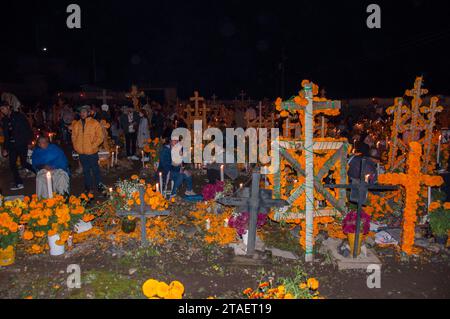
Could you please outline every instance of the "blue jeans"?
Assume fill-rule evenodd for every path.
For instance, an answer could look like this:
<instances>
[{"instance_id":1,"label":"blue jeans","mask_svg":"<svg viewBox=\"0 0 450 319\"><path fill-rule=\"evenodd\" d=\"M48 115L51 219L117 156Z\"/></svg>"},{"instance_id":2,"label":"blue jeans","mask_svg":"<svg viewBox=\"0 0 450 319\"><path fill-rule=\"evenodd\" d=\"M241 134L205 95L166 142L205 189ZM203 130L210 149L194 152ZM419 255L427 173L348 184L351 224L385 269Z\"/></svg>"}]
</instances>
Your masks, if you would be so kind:
<instances>
[{"instance_id":1,"label":"blue jeans","mask_svg":"<svg viewBox=\"0 0 450 319\"><path fill-rule=\"evenodd\" d=\"M92 191L95 186L99 186L102 182L101 180L99 164L98 163L99 159L98 154L94 154L90 155L80 154L79 157L83 170L84 182L86 190Z\"/></svg>"},{"instance_id":2,"label":"blue jeans","mask_svg":"<svg viewBox=\"0 0 450 319\"><path fill-rule=\"evenodd\" d=\"M187 191L192 191L193 189L193 181L191 176L187 176L186 174L178 172L171 171L170 174L171 174L171 178L174 182L174 187L172 191L172 195L176 195L178 189L185 181Z\"/></svg>"}]
</instances>

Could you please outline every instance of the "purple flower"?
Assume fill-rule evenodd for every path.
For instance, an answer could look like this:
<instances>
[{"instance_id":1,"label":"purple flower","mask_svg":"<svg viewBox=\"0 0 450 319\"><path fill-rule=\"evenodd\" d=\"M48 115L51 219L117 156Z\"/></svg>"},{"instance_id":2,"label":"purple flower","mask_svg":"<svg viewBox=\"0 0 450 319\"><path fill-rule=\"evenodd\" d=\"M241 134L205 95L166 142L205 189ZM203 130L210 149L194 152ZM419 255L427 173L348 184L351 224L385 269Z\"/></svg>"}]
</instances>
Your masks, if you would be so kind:
<instances>
[{"instance_id":1,"label":"purple flower","mask_svg":"<svg viewBox=\"0 0 450 319\"><path fill-rule=\"evenodd\" d=\"M237 233L241 236L243 235L248 228L250 216L249 212L244 212L240 214L241 215L231 217L228 224L229 226L236 229ZM258 214L257 224L257 228L259 228L265 225L267 219L267 215L263 214Z\"/></svg>"},{"instance_id":2,"label":"purple flower","mask_svg":"<svg viewBox=\"0 0 450 319\"><path fill-rule=\"evenodd\" d=\"M344 234L348 234L355 233L356 231L357 216L357 212L355 211L350 211L345 217L342 222L342 227ZM368 234L370 230L370 226L371 216L370 216L363 211L361 213L361 225L360 229L362 234L366 235Z\"/></svg>"},{"instance_id":3,"label":"purple flower","mask_svg":"<svg viewBox=\"0 0 450 319\"><path fill-rule=\"evenodd\" d=\"M214 184L208 184L203 187L202 192L203 198L206 202L207 201L214 199L217 193L222 192L223 192L224 188L224 182L218 181Z\"/></svg>"}]
</instances>

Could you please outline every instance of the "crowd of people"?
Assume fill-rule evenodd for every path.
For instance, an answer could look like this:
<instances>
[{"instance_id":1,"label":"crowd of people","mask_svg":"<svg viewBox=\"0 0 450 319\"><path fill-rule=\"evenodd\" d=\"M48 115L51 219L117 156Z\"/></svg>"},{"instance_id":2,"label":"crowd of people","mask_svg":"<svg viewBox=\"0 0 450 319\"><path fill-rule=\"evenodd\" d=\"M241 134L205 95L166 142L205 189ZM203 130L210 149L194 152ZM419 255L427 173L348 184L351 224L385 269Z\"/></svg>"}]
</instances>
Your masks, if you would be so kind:
<instances>
[{"instance_id":1,"label":"crowd of people","mask_svg":"<svg viewBox=\"0 0 450 319\"><path fill-rule=\"evenodd\" d=\"M86 192L104 192L106 188L103 182L99 165L99 152L108 139L123 150L127 159L131 161L149 160L139 156L148 140L157 138L165 142L159 153L159 172L163 173L164 179L168 176L174 183L172 196L175 196L180 186L186 184L186 195L193 196L192 177L189 171L182 165L174 165L171 156L171 150L179 141L171 137L173 129L187 126L184 120L184 108L180 106L162 106L154 101L138 108L130 105L124 107L91 104L75 107L60 97L51 108L45 108L38 103L32 112L26 113L4 102L0 105L1 132L3 136L2 156L7 157L14 182L10 189L14 192L24 188L23 181L19 173L18 161L23 169L37 176L37 195L45 195L45 173L51 171L55 190L61 193L70 193L70 182L71 170L66 154L70 154L79 161L84 178L84 187ZM369 106L370 110L359 115L349 112L333 118L326 124L327 136L339 138L346 137L353 146L354 152L349 159L350 169L349 176L356 181L359 177L358 164L361 158L367 158L368 169L375 170L375 177L382 169L381 163L388 150L389 144L388 118L383 108L374 104ZM247 128L248 123L256 120L258 116L254 105L237 105L232 110L232 127ZM212 118L212 113L207 113L207 121L224 130L228 127L224 118ZM281 130L286 119L277 114L273 119L273 125ZM264 108L264 117L270 116L272 112L270 108ZM291 117L291 125L301 121L297 118ZM33 149L31 159L29 155L29 149ZM57 139L59 144L52 143Z\"/></svg>"}]
</instances>

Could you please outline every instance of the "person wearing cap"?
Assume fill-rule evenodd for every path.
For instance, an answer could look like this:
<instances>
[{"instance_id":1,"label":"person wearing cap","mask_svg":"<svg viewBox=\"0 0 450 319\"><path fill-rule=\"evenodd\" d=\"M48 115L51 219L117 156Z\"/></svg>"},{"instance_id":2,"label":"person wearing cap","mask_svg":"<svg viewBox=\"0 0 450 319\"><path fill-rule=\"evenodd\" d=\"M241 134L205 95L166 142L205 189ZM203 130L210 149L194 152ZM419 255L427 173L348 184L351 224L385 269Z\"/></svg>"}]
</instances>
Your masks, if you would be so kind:
<instances>
[{"instance_id":1,"label":"person wearing cap","mask_svg":"<svg viewBox=\"0 0 450 319\"><path fill-rule=\"evenodd\" d=\"M164 184L168 177L175 182L172 190L171 197L175 197L180 186L184 183L186 183L186 189L185 196L193 196L197 195L193 191L193 183L192 176L187 172L183 170L182 163L175 163L172 158L172 150L179 142L178 137L172 137L169 139L167 139L165 145L161 148L159 162L158 170L163 173L163 178ZM164 189L165 185L162 185L161 189Z\"/></svg>"},{"instance_id":2,"label":"person wearing cap","mask_svg":"<svg viewBox=\"0 0 450 319\"><path fill-rule=\"evenodd\" d=\"M33 167L27 161L28 147L31 145L33 137L33 131L26 117L23 113L17 111L13 111L8 104L2 103L0 106L0 111L3 116L1 123L3 129L4 139L4 148L1 154L5 157L9 156L9 165L13 175L15 185L10 188L13 192L24 188L23 182L19 174L19 171L17 165L17 159L20 158L20 162L22 167L34 172Z\"/></svg>"},{"instance_id":3,"label":"person wearing cap","mask_svg":"<svg viewBox=\"0 0 450 319\"><path fill-rule=\"evenodd\" d=\"M104 142L104 135L100 123L96 120L90 117L89 118L90 106L83 106L80 111L80 120L76 121L72 124L72 141L74 149L79 155L80 162L83 169L85 188L87 192L92 192L95 186L96 186L99 192L103 191L104 187L102 183L98 161L99 161L98 153L100 145Z\"/></svg>"},{"instance_id":4,"label":"person wearing cap","mask_svg":"<svg viewBox=\"0 0 450 319\"><path fill-rule=\"evenodd\" d=\"M139 157L136 156L136 152L137 134L140 119L138 114L132 106L128 106L120 117L120 124L125 134L126 154L128 159L135 160L139 160Z\"/></svg>"}]
</instances>

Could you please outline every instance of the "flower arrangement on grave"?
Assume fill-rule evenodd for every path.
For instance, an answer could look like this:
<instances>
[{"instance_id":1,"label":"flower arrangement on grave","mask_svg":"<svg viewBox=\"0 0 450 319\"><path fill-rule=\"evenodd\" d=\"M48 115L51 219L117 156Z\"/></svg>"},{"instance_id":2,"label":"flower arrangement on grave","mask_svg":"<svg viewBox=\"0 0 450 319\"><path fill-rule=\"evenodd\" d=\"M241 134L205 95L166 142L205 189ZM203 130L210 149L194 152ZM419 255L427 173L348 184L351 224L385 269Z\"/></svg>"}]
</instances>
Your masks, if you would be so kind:
<instances>
[{"instance_id":1,"label":"flower arrangement on grave","mask_svg":"<svg viewBox=\"0 0 450 319\"><path fill-rule=\"evenodd\" d=\"M178 281L173 281L169 284L164 282L153 279L149 279L144 283L142 287L143 293L147 298L152 299L182 299L185 291L184 285Z\"/></svg>"},{"instance_id":2,"label":"flower arrangement on grave","mask_svg":"<svg viewBox=\"0 0 450 319\"><path fill-rule=\"evenodd\" d=\"M149 157L149 162L153 165L157 164L159 161L159 151L162 145L162 141L158 138L154 138L156 139L148 139L145 143L143 147L143 150L145 154Z\"/></svg>"},{"instance_id":3,"label":"flower arrangement on grave","mask_svg":"<svg viewBox=\"0 0 450 319\"><path fill-rule=\"evenodd\" d=\"M430 210L429 221L432 232L435 237L436 241L441 244L446 244L448 239L448 234L450 230L450 202L443 203L438 201L430 204Z\"/></svg>"},{"instance_id":4,"label":"flower arrangement on grave","mask_svg":"<svg viewBox=\"0 0 450 319\"><path fill-rule=\"evenodd\" d=\"M208 203L202 203L196 203L196 210L190 213L190 217L193 218L193 224L200 228L204 233L204 239L207 244L216 244L222 246L224 246L237 241L237 233L235 228L229 226L229 220L232 214L233 208L226 207L221 214L212 213L208 211Z\"/></svg>"},{"instance_id":5,"label":"flower arrangement on grave","mask_svg":"<svg viewBox=\"0 0 450 319\"><path fill-rule=\"evenodd\" d=\"M228 223L229 227L235 228L237 232L238 235L240 236L244 235L247 230L248 230L250 217L250 213L248 212L243 212L241 213L237 213L233 214ZM265 214L258 214L257 221L257 229L262 228L266 223L267 219L267 215Z\"/></svg>"},{"instance_id":6,"label":"flower arrangement on grave","mask_svg":"<svg viewBox=\"0 0 450 319\"><path fill-rule=\"evenodd\" d=\"M61 246L65 244L74 226L80 221L88 222L96 217L86 210L85 206L92 196L83 194L79 197L72 196L66 197L57 194L54 198L48 199L41 199L34 195L31 197L26 197L22 200L8 201L1 206L2 215L7 223L9 222L10 231L15 228L13 223L23 225L23 238L26 244L26 248L29 253L36 254L42 253L45 249L47 244L47 238L58 234L60 237L56 244ZM6 238L13 244L17 239L17 235L9 234ZM8 214L12 219L5 218Z\"/></svg>"},{"instance_id":7,"label":"flower arrangement on grave","mask_svg":"<svg viewBox=\"0 0 450 319\"><path fill-rule=\"evenodd\" d=\"M58 195L51 199L45 199L39 200L33 196L29 205L29 213L23 216L22 221L27 223L26 230L24 234L24 239L33 243L29 251L33 253L40 253L44 250L46 239L41 235L45 234L49 237L59 235L59 240L55 243L62 247L67 241L74 226L80 221L88 222L93 220L96 216L86 211L85 206L88 201L92 198L92 195L83 195L79 197L72 196L67 199L62 196Z\"/></svg>"},{"instance_id":8,"label":"flower arrangement on grave","mask_svg":"<svg viewBox=\"0 0 450 319\"><path fill-rule=\"evenodd\" d=\"M265 281L259 284L256 289L248 288L243 291L243 294L249 299L321 299L320 295L318 291L319 285L319 281L315 278L307 278L306 274L302 272L295 276L295 278L282 278L278 280L278 284L274 284L273 280Z\"/></svg>"},{"instance_id":9,"label":"flower arrangement on grave","mask_svg":"<svg viewBox=\"0 0 450 319\"><path fill-rule=\"evenodd\" d=\"M216 197L216 195L222 193L224 190L224 182L220 181L216 181L216 183L214 184L207 184L203 187L202 192L203 199L206 201L214 200Z\"/></svg>"},{"instance_id":10,"label":"flower arrangement on grave","mask_svg":"<svg viewBox=\"0 0 450 319\"><path fill-rule=\"evenodd\" d=\"M130 211L137 205L141 205L140 190L144 186L144 202L153 210L163 210L167 208L169 203L160 192L153 190L153 186L149 184L146 184L145 180L139 179L138 175L134 175L128 180L120 180L115 185L116 189L111 195L110 200L116 209ZM130 216L122 218L122 230L126 233L131 233L135 230L136 224L135 216Z\"/></svg>"},{"instance_id":11,"label":"flower arrangement on grave","mask_svg":"<svg viewBox=\"0 0 450 319\"><path fill-rule=\"evenodd\" d=\"M22 211L24 204L19 200L15 200L17 201L6 203L0 209L0 266L7 266L13 264L15 260L15 247L17 243L20 236L19 233L19 225L23 210Z\"/></svg>"},{"instance_id":12,"label":"flower arrangement on grave","mask_svg":"<svg viewBox=\"0 0 450 319\"><path fill-rule=\"evenodd\" d=\"M350 248L350 253L353 254L354 249L357 224L357 211L349 211L342 221L342 227L343 233L347 235L348 240ZM359 255L364 236L368 235L370 231L370 225L371 217L363 211L361 211L360 226L359 224L360 230L360 235L358 241L357 251L357 255Z\"/></svg>"}]
</instances>

